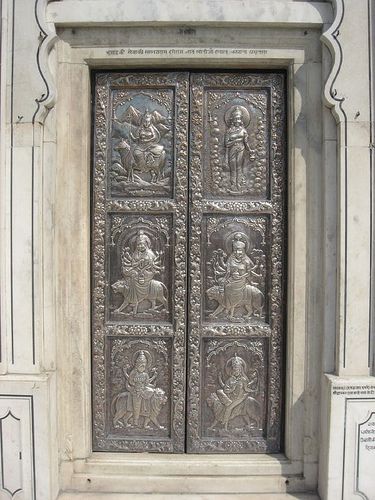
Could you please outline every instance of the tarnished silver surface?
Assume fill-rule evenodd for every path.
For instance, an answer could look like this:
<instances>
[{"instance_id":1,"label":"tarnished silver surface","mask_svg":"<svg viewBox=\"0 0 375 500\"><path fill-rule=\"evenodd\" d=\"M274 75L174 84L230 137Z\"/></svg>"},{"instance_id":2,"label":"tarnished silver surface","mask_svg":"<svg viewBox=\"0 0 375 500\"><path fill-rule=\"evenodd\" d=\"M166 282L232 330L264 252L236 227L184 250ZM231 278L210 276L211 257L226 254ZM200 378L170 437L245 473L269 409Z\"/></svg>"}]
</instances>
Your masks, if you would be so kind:
<instances>
[{"instance_id":1,"label":"tarnished silver surface","mask_svg":"<svg viewBox=\"0 0 375 500\"><path fill-rule=\"evenodd\" d=\"M204 95L204 102L205 112L202 123L203 127L202 136L204 147L202 158L206 168L203 172L206 197L222 198L243 196L265 199L269 192L269 123L267 119L268 90L262 86L254 87L250 90L242 88L234 88L226 87L207 88Z\"/></svg>"},{"instance_id":2,"label":"tarnished silver surface","mask_svg":"<svg viewBox=\"0 0 375 500\"><path fill-rule=\"evenodd\" d=\"M204 317L205 321L240 322L255 320L264 320L266 308L265 298L266 292L266 237L268 222L268 217L253 216L249 217L219 217L205 214L202 221L205 238L203 242L204 268L204 283L207 288L203 297Z\"/></svg>"},{"instance_id":3,"label":"tarnished silver surface","mask_svg":"<svg viewBox=\"0 0 375 500\"><path fill-rule=\"evenodd\" d=\"M93 450L109 450L171 452L197 452L276 452L280 450L281 436L284 267L285 129L284 76L280 74L103 73L96 76L93 191L93 338ZM188 193L188 146L189 88L190 97L190 197ZM190 274L190 291L186 290L186 268ZM190 296L189 318L186 309L188 292ZM190 231L187 225L188 202L190 213ZM188 369L188 388L186 392L185 377ZM187 440L185 444L185 422L187 426Z\"/></svg>"},{"instance_id":4,"label":"tarnished silver surface","mask_svg":"<svg viewBox=\"0 0 375 500\"><path fill-rule=\"evenodd\" d=\"M202 409L202 424L203 438L218 439L249 439L249 436L256 437L262 437L266 419L265 407L266 401L266 376L267 365L266 342L262 339L254 339L225 341L213 339L204 339L202 347L205 361L202 372L204 386L207 397L207 402ZM207 451L211 450L208 442Z\"/></svg>"},{"instance_id":5,"label":"tarnished silver surface","mask_svg":"<svg viewBox=\"0 0 375 500\"><path fill-rule=\"evenodd\" d=\"M170 426L170 414L168 410L171 390L169 371L169 360L171 356L170 347L170 341L162 339L154 340L112 338L110 342L111 364L111 385L110 383L112 421L108 422L114 436L122 436L125 428L127 436L158 436L168 438Z\"/></svg>"},{"instance_id":6,"label":"tarnished silver surface","mask_svg":"<svg viewBox=\"0 0 375 500\"><path fill-rule=\"evenodd\" d=\"M109 189L112 195L125 197L150 195L154 197L172 197L173 185L174 141L175 106L173 89L153 88L129 88L125 89L121 88L111 90L111 141L108 161Z\"/></svg>"},{"instance_id":7,"label":"tarnished silver surface","mask_svg":"<svg viewBox=\"0 0 375 500\"><path fill-rule=\"evenodd\" d=\"M282 74L233 73L213 74L193 74L191 78L190 181L190 237L189 241L190 305L188 332L187 451L197 453L239 453L278 452L281 448L284 290L286 276L284 272L285 246L285 191L286 187L284 78Z\"/></svg>"},{"instance_id":8,"label":"tarnished silver surface","mask_svg":"<svg viewBox=\"0 0 375 500\"><path fill-rule=\"evenodd\" d=\"M108 259L108 274L111 284L107 307L109 320L118 321L127 320L149 322L154 322L160 320L171 321L171 299L169 291L172 290L172 257L173 245L171 238L173 231L173 221L171 215L159 215L147 216L116 214L111 213L109 217L110 231L110 245Z\"/></svg>"},{"instance_id":9,"label":"tarnished silver surface","mask_svg":"<svg viewBox=\"0 0 375 500\"><path fill-rule=\"evenodd\" d=\"M188 93L189 74L185 73L109 73L96 75L94 114L93 229L92 241L93 259L92 325L93 421L93 449L99 451L134 451L183 452L185 448L185 354L186 299L187 169Z\"/></svg>"}]
</instances>

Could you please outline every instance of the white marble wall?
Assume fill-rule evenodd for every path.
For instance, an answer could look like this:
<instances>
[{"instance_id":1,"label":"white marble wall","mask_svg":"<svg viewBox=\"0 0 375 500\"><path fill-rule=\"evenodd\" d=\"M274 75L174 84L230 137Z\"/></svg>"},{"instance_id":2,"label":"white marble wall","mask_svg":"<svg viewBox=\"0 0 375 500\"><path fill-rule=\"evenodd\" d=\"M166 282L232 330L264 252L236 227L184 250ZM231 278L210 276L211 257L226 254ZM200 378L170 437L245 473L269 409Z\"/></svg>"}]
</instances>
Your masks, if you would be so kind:
<instances>
[{"instance_id":1,"label":"white marble wall","mask_svg":"<svg viewBox=\"0 0 375 500\"><path fill-rule=\"evenodd\" d=\"M0 486L0 498L8 498L7 490L20 490L16 498L55 500L59 490L68 489L91 493L150 491L210 492L277 493L318 489L324 500L348 499L373 495L373 453L365 439L371 435L375 404L372 372L373 246L373 117L371 113L371 38L369 18L373 0L334 0L330 2L240 0L187 1L157 0L119 2L112 0L2 0L0 151L0 296L1 303L0 390L1 451L4 481ZM89 163L90 105L89 68L122 67L283 67L289 70L290 249L289 254L286 451L285 457L225 457L208 460L207 476L203 475L204 457L157 458L97 456L90 451L89 278ZM168 46L168 57L131 55L128 48ZM199 53L198 48L228 47L228 55ZM239 56L229 51L237 46L248 51ZM177 44L183 53L172 53ZM183 30L192 25L194 34ZM194 45L195 54L186 53Z\"/></svg>"},{"instance_id":2,"label":"white marble wall","mask_svg":"<svg viewBox=\"0 0 375 500\"><path fill-rule=\"evenodd\" d=\"M48 275L48 262L44 257L44 233L51 227L48 218L48 196L44 195L48 169L53 167L48 159L52 141L49 128L45 121L48 108L53 105L53 94L46 80L48 76L46 50L49 43L48 29L45 23L46 1L2 0L1 54L0 203L0 273L1 323L0 366L0 402L2 483L0 487L0 498L21 498L25 500L38 499L50 500L56 498L58 491L58 457L57 453L55 365L51 363L49 346L55 334L47 319L53 312L45 294L51 291Z\"/></svg>"},{"instance_id":3,"label":"white marble wall","mask_svg":"<svg viewBox=\"0 0 375 500\"><path fill-rule=\"evenodd\" d=\"M366 460L359 460L356 441L358 429L371 415L375 408L373 384L373 294L373 213L374 209L373 188L373 111L372 36L373 2L364 1L354 2L338 0L335 4L336 10L336 20L323 37L334 58L334 65L325 88L325 102L331 108L337 122L337 157L336 166L338 219L337 230L337 293L335 357L331 373L335 373L336 377L322 375L322 407L319 491L324 499L372 498L375 489L370 476L370 468L375 465L375 455L366 452ZM328 140L326 148L328 154L330 148Z\"/></svg>"}]
</instances>

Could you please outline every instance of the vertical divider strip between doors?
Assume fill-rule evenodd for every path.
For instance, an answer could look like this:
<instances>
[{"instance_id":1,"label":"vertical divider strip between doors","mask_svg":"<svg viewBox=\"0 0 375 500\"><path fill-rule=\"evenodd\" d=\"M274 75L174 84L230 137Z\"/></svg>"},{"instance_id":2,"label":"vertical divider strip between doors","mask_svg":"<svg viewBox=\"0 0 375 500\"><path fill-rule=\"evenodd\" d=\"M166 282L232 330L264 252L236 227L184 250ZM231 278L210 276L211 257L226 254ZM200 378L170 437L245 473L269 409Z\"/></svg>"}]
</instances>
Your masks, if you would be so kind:
<instances>
[{"instance_id":1,"label":"vertical divider strip between doors","mask_svg":"<svg viewBox=\"0 0 375 500\"><path fill-rule=\"evenodd\" d=\"M189 86L188 117L188 126L187 130L188 144L188 156L187 163L188 167L187 178L187 215L186 234L187 242L186 249L187 247L186 264L186 314L185 337L185 392L186 396L185 407L185 453L187 453L187 444L188 418L187 403L189 391L188 387L189 381L189 328L190 306L190 250L191 240L190 236L191 228L191 216L190 212L191 208L191 192L190 173L191 151L190 130L191 132L191 83L192 73L189 71Z\"/></svg>"}]
</instances>

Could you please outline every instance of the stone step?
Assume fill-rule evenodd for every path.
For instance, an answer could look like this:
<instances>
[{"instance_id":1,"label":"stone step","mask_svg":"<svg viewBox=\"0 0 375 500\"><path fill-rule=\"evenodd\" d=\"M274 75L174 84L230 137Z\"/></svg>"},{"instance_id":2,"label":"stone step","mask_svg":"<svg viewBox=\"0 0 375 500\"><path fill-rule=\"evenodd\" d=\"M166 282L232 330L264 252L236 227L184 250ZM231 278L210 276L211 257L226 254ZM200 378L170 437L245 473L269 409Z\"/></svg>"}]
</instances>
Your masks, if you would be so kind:
<instances>
[{"instance_id":1,"label":"stone step","mask_svg":"<svg viewBox=\"0 0 375 500\"><path fill-rule=\"evenodd\" d=\"M244 494L138 494L134 493L130 494L112 493L61 493L57 500L176 500L260 500L319 500L319 496L315 494L272 494L268 493Z\"/></svg>"}]
</instances>

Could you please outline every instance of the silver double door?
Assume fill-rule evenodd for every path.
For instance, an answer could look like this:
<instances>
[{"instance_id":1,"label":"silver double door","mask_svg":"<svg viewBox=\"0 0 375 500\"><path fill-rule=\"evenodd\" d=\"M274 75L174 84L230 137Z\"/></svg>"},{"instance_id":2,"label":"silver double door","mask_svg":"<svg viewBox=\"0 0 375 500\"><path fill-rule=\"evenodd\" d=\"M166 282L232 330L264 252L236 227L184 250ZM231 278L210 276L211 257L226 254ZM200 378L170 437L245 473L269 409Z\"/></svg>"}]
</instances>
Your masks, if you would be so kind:
<instances>
[{"instance_id":1,"label":"silver double door","mask_svg":"<svg viewBox=\"0 0 375 500\"><path fill-rule=\"evenodd\" d=\"M279 452L282 446L283 371L286 274L285 270L286 142L285 74L278 72L199 73L195 72L144 72L118 73L109 72L95 74L93 116L92 228L92 383L93 449L97 451L204 453L252 453Z\"/></svg>"}]
</instances>

